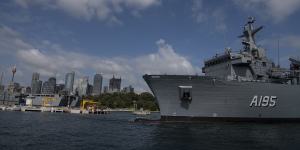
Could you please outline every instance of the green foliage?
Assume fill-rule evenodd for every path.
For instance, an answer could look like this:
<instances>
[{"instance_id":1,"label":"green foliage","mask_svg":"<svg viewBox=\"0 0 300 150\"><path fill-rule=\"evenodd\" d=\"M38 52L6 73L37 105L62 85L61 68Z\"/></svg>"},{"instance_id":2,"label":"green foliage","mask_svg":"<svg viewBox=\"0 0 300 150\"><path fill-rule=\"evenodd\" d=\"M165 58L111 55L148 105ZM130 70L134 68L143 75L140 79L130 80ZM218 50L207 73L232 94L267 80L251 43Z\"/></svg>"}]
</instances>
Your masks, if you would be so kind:
<instances>
[{"instance_id":1,"label":"green foliage","mask_svg":"<svg viewBox=\"0 0 300 150\"><path fill-rule=\"evenodd\" d=\"M99 96L87 96L84 98L91 99L92 99L101 103L101 107L116 108L133 108L135 102L137 105L137 109L142 108L146 110L149 110L154 111L159 110L158 106L153 95L147 92L144 92L140 94L132 93L119 93L115 92L117 93L106 93L102 94Z\"/></svg>"}]
</instances>

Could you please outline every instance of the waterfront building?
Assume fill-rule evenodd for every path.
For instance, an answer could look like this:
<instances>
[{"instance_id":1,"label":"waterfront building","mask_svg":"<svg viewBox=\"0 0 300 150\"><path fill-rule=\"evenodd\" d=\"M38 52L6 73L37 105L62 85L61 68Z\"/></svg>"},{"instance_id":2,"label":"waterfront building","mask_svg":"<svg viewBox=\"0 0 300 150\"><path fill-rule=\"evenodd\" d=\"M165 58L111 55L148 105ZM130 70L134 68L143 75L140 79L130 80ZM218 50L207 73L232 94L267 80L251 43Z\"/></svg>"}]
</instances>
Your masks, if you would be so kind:
<instances>
[{"instance_id":1,"label":"waterfront building","mask_svg":"<svg viewBox=\"0 0 300 150\"><path fill-rule=\"evenodd\" d=\"M65 89L68 93L69 95L73 90L74 82L75 72L74 71L70 73L68 73L66 74L65 79Z\"/></svg>"},{"instance_id":2,"label":"waterfront building","mask_svg":"<svg viewBox=\"0 0 300 150\"><path fill-rule=\"evenodd\" d=\"M94 75L93 90L92 95L100 95L101 94L102 86L102 82L103 78L101 74L96 74Z\"/></svg>"},{"instance_id":3,"label":"waterfront building","mask_svg":"<svg viewBox=\"0 0 300 150\"><path fill-rule=\"evenodd\" d=\"M113 78L110 79L109 84L109 92L120 92L121 86L121 78L115 78L113 74Z\"/></svg>"},{"instance_id":4,"label":"waterfront building","mask_svg":"<svg viewBox=\"0 0 300 150\"><path fill-rule=\"evenodd\" d=\"M79 97L80 96L87 95L88 87L88 76L86 76L81 78L78 80L77 90L78 92Z\"/></svg>"},{"instance_id":5,"label":"waterfront building","mask_svg":"<svg viewBox=\"0 0 300 150\"><path fill-rule=\"evenodd\" d=\"M123 88L123 92L126 93L134 93L134 88L130 85L128 86Z\"/></svg>"}]
</instances>

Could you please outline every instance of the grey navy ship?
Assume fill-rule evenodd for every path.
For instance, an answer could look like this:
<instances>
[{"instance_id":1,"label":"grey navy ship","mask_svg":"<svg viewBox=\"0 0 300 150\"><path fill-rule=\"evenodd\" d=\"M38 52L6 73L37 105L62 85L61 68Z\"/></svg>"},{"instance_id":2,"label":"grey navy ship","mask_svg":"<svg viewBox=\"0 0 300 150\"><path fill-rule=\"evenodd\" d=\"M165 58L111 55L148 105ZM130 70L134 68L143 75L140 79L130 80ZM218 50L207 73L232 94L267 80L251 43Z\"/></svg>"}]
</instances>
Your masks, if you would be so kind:
<instances>
[{"instance_id":1,"label":"grey navy ship","mask_svg":"<svg viewBox=\"0 0 300 150\"><path fill-rule=\"evenodd\" d=\"M245 25L241 37L242 48L239 52L234 52L230 49L226 48L224 53L216 55L212 58L205 61L202 69L203 75L143 75L144 79L153 93L159 105L161 116L161 120L174 121L194 121L198 120L213 121L300 121L300 60L296 58L289 58L290 62L290 68L281 68L268 58L265 53L265 49L257 45L255 40L255 36L263 27L254 28L255 19L250 17Z\"/></svg>"}]
</instances>

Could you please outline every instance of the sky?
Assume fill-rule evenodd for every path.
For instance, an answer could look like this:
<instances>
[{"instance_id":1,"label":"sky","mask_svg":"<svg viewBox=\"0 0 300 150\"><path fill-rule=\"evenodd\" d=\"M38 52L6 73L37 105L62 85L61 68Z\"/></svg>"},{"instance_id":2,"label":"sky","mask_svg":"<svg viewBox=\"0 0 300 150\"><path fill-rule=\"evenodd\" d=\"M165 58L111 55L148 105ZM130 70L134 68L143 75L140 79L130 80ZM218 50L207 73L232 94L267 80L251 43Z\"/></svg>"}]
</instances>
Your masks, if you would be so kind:
<instances>
[{"instance_id":1,"label":"sky","mask_svg":"<svg viewBox=\"0 0 300 150\"><path fill-rule=\"evenodd\" d=\"M213 56L217 53L222 53L227 46L238 52L242 46L238 37L242 33L242 29L249 16L255 16L257 26L263 25L264 29L258 33L256 38L257 44L265 48L269 58L277 62L278 40L280 53L279 57L281 66L285 67L289 66L288 58L292 56L300 56L300 0L222 0L95 0L1 0L0 5L0 70L4 75L3 83L8 84L11 79L11 68L16 64L17 70L14 80L24 86L30 86L32 72L40 72L40 78L44 81L53 76L57 78L58 83L64 83L65 74L75 70L75 77L80 78L84 76L89 76L89 82L93 83L93 74L102 73L104 77L104 86L107 85L109 79L114 75L122 78L122 87L131 85L139 92L150 90L142 78L143 74L202 74L201 69L203 65L203 61Z\"/></svg>"}]
</instances>

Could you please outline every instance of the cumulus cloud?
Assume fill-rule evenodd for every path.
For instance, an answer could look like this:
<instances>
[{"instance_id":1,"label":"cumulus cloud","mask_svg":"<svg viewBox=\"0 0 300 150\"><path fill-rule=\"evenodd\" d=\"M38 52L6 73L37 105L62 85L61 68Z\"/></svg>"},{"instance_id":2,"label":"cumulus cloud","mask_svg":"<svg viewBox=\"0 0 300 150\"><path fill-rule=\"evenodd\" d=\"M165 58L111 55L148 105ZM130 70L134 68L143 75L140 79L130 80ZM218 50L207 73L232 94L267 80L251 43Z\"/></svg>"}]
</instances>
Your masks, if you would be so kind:
<instances>
[{"instance_id":1,"label":"cumulus cloud","mask_svg":"<svg viewBox=\"0 0 300 150\"><path fill-rule=\"evenodd\" d=\"M196 70L188 60L184 57L180 55L175 52L171 45L167 44L165 40L161 39L155 43L158 47L158 52L144 56L137 57L135 61L137 65L136 68L142 72L140 73L153 74L195 74Z\"/></svg>"},{"instance_id":2,"label":"cumulus cloud","mask_svg":"<svg viewBox=\"0 0 300 150\"><path fill-rule=\"evenodd\" d=\"M233 0L234 3L243 10L245 10L256 14L257 15L262 15L262 16L266 15L272 18L275 22L279 22L283 20L294 13L299 10L300 6L300 1L298 0L249 0L245 1L237 0Z\"/></svg>"},{"instance_id":3,"label":"cumulus cloud","mask_svg":"<svg viewBox=\"0 0 300 150\"><path fill-rule=\"evenodd\" d=\"M187 58L175 52L172 46L162 39L161 39L156 42L158 48L157 52L136 57L137 58L131 58L115 57L111 58L95 56L76 52L72 52L65 50L57 44L54 44L49 41L40 42L47 46L48 51L39 50L27 43L11 48L15 52L10 54L11 56L16 58L19 62L17 65L18 69L22 70L23 74L27 74L27 77L21 80L29 80L32 72L38 72L43 76L49 77L52 76L57 75L59 80L63 79L66 72L75 71L80 76L86 75L86 72L92 72L94 73L99 72L103 73L106 79L111 78L112 74L115 74L122 77L123 81L134 86L140 91L149 90L142 78L142 74L196 74L200 69L192 65ZM6 27L4 28L0 28L0 31L4 30L7 32L0 32L0 38L7 37L6 41L15 41L12 39L22 41L21 36L15 31L10 28ZM0 49L4 51L6 49L2 49L2 45L0 45Z\"/></svg>"},{"instance_id":4,"label":"cumulus cloud","mask_svg":"<svg viewBox=\"0 0 300 150\"><path fill-rule=\"evenodd\" d=\"M203 0L193 0L192 3L192 15L195 20L198 24L202 24L206 22L211 22L214 24L215 28L217 31L221 31L223 32L227 30L227 26L225 22L226 16L224 11L222 7L209 8L205 6L205 5Z\"/></svg>"},{"instance_id":5,"label":"cumulus cloud","mask_svg":"<svg viewBox=\"0 0 300 150\"><path fill-rule=\"evenodd\" d=\"M78 18L82 18L86 20L90 20L96 18L101 21L106 21L121 24L122 22L118 19L118 15L126 10L130 12L135 15L141 11L146 9L150 7L160 5L160 0L15 0L16 4L24 8L28 8L35 5L40 6L44 8L48 8L57 10L61 10L74 17Z\"/></svg>"}]
</instances>

